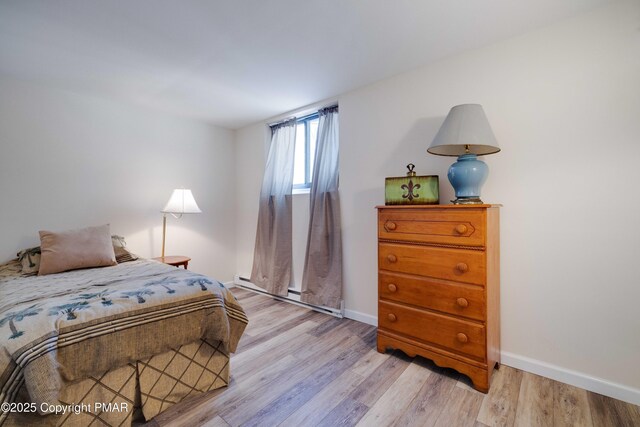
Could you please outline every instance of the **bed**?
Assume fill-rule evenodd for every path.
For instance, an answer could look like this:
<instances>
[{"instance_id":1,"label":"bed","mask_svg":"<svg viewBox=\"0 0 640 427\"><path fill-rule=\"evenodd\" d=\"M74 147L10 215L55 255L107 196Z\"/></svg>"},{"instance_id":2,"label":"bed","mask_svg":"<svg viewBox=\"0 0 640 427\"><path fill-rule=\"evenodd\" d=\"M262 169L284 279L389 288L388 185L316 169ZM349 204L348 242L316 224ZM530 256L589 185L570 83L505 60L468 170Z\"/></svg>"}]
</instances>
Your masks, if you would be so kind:
<instances>
[{"instance_id":1,"label":"bed","mask_svg":"<svg viewBox=\"0 0 640 427\"><path fill-rule=\"evenodd\" d=\"M149 419L185 398L225 386L229 383L229 354L234 351L248 321L244 311L233 296L222 284L205 276L152 261L142 259L108 267L84 269L42 276L24 276L17 260L0 266L0 397L0 426L44 425L67 426L107 425L130 426L133 420Z\"/></svg>"}]
</instances>

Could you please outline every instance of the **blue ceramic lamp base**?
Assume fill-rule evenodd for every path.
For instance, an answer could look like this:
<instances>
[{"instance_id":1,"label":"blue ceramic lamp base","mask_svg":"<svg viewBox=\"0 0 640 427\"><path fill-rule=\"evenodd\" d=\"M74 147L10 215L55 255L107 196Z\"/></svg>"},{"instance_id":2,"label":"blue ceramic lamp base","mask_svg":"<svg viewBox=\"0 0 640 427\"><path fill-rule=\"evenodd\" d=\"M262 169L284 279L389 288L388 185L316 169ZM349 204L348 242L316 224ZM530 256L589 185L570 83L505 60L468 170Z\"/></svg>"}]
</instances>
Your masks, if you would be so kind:
<instances>
[{"instance_id":1,"label":"blue ceramic lamp base","mask_svg":"<svg viewBox=\"0 0 640 427\"><path fill-rule=\"evenodd\" d=\"M449 167L448 178L455 191L456 199L451 201L455 204L482 204L480 197L480 190L487 178L488 174L488 167L483 161L479 160L475 154L464 154L459 156L457 161Z\"/></svg>"}]
</instances>

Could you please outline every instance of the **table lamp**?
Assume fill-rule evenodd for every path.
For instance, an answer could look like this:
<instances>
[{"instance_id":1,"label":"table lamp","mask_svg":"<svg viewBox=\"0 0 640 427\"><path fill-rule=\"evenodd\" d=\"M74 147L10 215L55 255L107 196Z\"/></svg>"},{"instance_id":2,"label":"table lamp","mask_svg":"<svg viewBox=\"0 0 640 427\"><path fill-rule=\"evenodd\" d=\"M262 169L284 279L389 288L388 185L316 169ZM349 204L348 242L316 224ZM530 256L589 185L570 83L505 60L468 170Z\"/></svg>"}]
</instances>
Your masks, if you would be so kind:
<instances>
[{"instance_id":1,"label":"table lamp","mask_svg":"<svg viewBox=\"0 0 640 427\"><path fill-rule=\"evenodd\" d=\"M202 212L199 208L194 198L190 189L175 189L172 194L168 202L162 211L163 215L162 257L164 258L165 254L166 221L167 215L166 217L167 212L176 218L180 218L184 214L193 214Z\"/></svg>"},{"instance_id":2,"label":"table lamp","mask_svg":"<svg viewBox=\"0 0 640 427\"><path fill-rule=\"evenodd\" d=\"M446 156L458 156L457 160L449 169L447 176L455 191L456 199L451 202L457 204L482 204L480 197L480 190L488 175L488 168L486 164L477 158L478 156L497 153L500 149L481 105L477 104L464 104L452 107L427 151L432 154Z\"/></svg>"}]
</instances>

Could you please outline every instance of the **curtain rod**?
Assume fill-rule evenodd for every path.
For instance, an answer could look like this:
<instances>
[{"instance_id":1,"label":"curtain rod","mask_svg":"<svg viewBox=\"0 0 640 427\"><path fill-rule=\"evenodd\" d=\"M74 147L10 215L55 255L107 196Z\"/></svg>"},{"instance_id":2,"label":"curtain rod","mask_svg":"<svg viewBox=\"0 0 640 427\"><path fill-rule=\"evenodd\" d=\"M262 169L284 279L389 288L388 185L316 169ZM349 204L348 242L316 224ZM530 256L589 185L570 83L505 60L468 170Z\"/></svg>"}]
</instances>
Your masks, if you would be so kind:
<instances>
[{"instance_id":1,"label":"curtain rod","mask_svg":"<svg viewBox=\"0 0 640 427\"><path fill-rule=\"evenodd\" d=\"M268 123L268 126L271 127L277 126L291 120L298 120L307 118L317 114L321 110L331 108L338 107L338 103L333 103L319 108L315 111L306 115L300 117L292 116L286 118L272 123Z\"/></svg>"}]
</instances>

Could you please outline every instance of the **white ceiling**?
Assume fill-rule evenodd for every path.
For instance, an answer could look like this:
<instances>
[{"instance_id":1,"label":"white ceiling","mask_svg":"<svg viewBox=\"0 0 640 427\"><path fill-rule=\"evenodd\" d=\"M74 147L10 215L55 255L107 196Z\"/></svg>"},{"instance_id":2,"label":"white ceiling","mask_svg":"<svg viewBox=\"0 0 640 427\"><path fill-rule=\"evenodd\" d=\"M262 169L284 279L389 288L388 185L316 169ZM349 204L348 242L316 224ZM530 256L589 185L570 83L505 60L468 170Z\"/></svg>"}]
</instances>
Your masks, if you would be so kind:
<instances>
[{"instance_id":1,"label":"white ceiling","mask_svg":"<svg viewBox=\"0 0 640 427\"><path fill-rule=\"evenodd\" d=\"M237 128L356 88L456 53L504 39L579 13L607 1L599 0L221 0L74 0L0 0L0 73L64 89L112 98L207 121L224 127Z\"/></svg>"}]
</instances>

